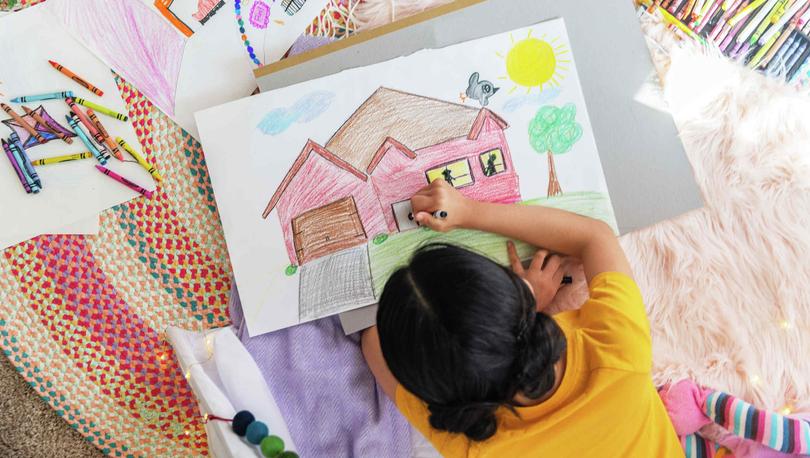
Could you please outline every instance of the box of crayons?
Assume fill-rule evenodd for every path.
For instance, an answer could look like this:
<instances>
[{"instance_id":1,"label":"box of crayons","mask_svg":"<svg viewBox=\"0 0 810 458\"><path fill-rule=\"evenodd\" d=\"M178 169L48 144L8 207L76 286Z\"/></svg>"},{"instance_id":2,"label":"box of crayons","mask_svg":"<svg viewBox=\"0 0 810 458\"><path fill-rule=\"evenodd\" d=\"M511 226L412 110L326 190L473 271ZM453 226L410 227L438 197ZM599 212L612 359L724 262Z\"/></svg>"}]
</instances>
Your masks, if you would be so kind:
<instances>
[{"instance_id":1,"label":"box of crayons","mask_svg":"<svg viewBox=\"0 0 810 458\"><path fill-rule=\"evenodd\" d=\"M807 85L810 81L810 0L643 0L636 3L650 13L659 17L679 33L718 49L725 55L751 68L798 85Z\"/></svg>"}]
</instances>

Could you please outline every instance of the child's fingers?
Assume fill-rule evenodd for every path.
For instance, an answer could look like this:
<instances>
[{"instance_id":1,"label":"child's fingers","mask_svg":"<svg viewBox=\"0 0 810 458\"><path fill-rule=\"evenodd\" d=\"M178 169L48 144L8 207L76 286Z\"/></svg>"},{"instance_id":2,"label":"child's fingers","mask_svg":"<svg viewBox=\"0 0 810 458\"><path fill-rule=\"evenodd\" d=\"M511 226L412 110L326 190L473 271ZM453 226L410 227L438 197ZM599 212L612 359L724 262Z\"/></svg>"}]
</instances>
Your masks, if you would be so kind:
<instances>
[{"instance_id":1,"label":"child's fingers","mask_svg":"<svg viewBox=\"0 0 810 458\"><path fill-rule=\"evenodd\" d=\"M529 269L534 270L542 271L544 267L546 260L549 255L549 251L541 249L536 252L532 259Z\"/></svg>"},{"instance_id":2,"label":"child's fingers","mask_svg":"<svg viewBox=\"0 0 810 458\"><path fill-rule=\"evenodd\" d=\"M415 214L415 219L419 225L427 227L434 231L441 232L445 232L447 227L445 221L440 219L434 218L432 214L424 211Z\"/></svg>"},{"instance_id":3,"label":"child's fingers","mask_svg":"<svg viewBox=\"0 0 810 458\"><path fill-rule=\"evenodd\" d=\"M429 212L436 211L432 208L433 204L433 200L431 197L417 194L411 198L411 203L414 214L417 214L423 212Z\"/></svg>"},{"instance_id":4,"label":"child's fingers","mask_svg":"<svg viewBox=\"0 0 810 458\"><path fill-rule=\"evenodd\" d=\"M565 275L565 272L563 268L558 268L552 277L553 285L558 285L562 286L562 282Z\"/></svg>"},{"instance_id":5,"label":"child's fingers","mask_svg":"<svg viewBox=\"0 0 810 458\"><path fill-rule=\"evenodd\" d=\"M517 274L521 276L525 273L522 263L518 255L515 244L511 241L507 241L507 250L510 263L512 270Z\"/></svg>"},{"instance_id":6,"label":"child's fingers","mask_svg":"<svg viewBox=\"0 0 810 458\"><path fill-rule=\"evenodd\" d=\"M559 255L552 255L547 257L544 267L543 265L543 270L547 270L550 272L554 272L558 271L561 265L562 261Z\"/></svg>"}]
</instances>

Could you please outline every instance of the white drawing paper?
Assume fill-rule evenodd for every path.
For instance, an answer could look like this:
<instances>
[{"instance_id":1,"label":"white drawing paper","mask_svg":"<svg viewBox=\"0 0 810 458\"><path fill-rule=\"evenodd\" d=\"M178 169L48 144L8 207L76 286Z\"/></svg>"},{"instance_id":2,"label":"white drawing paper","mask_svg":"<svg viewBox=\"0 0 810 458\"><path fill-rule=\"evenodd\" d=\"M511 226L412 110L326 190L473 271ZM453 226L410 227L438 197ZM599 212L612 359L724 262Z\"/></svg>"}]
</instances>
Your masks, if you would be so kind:
<instances>
[{"instance_id":1,"label":"white drawing paper","mask_svg":"<svg viewBox=\"0 0 810 458\"><path fill-rule=\"evenodd\" d=\"M13 97L70 90L76 95L121 113L126 113L126 107L121 98L114 78L108 67L72 37L56 19L45 10L45 5L38 5L0 18L0 54L4 62L0 69L0 100L22 115L21 105L9 102ZM62 227L81 221L97 218L100 212L140 195L100 173L95 167L95 158L35 167L44 187L38 195L27 195L4 152L0 158L0 243L0 248L43 234L60 232ZM76 137L71 145L58 140L27 148L31 160L83 152L88 149ZM108 168L150 190L155 188L150 175L137 164L120 162L113 158L108 161ZM112 137L120 136L135 148L141 148L132 125L97 113ZM41 105L52 118L64 127L68 127L65 117L70 111L65 102L60 99L21 104L34 109ZM57 61L104 91L103 98L91 93L51 67L48 60ZM0 123L0 137L8 139L11 129ZM9 118L1 110L0 119Z\"/></svg>"},{"instance_id":2,"label":"white drawing paper","mask_svg":"<svg viewBox=\"0 0 810 458\"><path fill-rule=\"evenodd\" d=\"M420 188L442 177L469 197L484 201L555 206L604 220L615 228L616 224L574 60L562 18L518 30L359 68L255 96L198 113L197 119L249 331L255 335L375 303L388 277L420 245L437 239L471 247L506 263L505 239L492 235L458 230L444 236L415 226L409 221L409 198ZM520 245L521 256L531 254L531 247Z\"/></svg>"},{"instance_id":3,"label":"white drawing paper","mask_svg":"<svg viewBox=\"0 0 810 458\"><path fill-rule=\"evenodd\" d=\"M284 16L284 21L274 18L283 14L277 6L272 12L272 18L259 40L246 44L242 37L233 1L214 0L49 0L48 7L70 31L96 55L137 88L157 106L194 137L199 138L193 114L197 111L250 95L257 88L252 71L255 66L249 56L247 46L261 54L265 64L280 59L324 6L327 0L308 0L304 8L294 16ZM244 27L251 27L245 18Z\"/></svg>"}]
</instances>

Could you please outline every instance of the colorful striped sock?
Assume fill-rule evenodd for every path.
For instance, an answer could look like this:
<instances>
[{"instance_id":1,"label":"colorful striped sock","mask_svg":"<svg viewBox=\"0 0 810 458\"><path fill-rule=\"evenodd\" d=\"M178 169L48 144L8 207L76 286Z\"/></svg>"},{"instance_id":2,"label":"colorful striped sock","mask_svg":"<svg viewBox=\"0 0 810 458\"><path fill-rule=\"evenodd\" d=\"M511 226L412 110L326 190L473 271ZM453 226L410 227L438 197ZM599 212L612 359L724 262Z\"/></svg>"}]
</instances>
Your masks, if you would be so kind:
<instances>
[{"instance_id":1,"label":"colorful striped sock","mask_svg":"<svg viewBox=\"0 0 810 458\"><path fill-rule=\"evenodd\" d=\"M757 442L777 451L810 456L810 421L789 417L772 412L758 409L748 403L728 394L720 392L712 392L707 396L704 408L707 416L736 436Z\"/></svg>"},{"instance_id":2,"label":"colorful striped sock","mask_svg":"<svg viewBox=\"0 0 810 458\"><path fill-rule=\"evenodd\" d=\"M696 434L692 434L680 438L684 449L686 458L714 458L718 456L718 452L720 448L719 444L711 442Z\"/></svg>"}]
</instances>

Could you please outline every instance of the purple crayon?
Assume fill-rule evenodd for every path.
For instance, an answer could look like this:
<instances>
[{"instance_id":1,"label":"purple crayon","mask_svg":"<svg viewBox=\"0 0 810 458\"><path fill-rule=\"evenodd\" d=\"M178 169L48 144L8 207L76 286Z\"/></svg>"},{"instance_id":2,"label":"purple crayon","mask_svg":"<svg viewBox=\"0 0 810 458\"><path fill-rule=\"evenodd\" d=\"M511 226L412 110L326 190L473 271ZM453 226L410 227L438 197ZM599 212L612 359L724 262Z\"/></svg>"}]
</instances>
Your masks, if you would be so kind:
<instances>
[{"instance_id":1,"label":"purple crayon","mask_svg":"<svg viewBox=\"0 0 810 458\"><path fill-rule=\"evenodd\" d=\"M19 136L13 131L9 137L9 147L12 152L16 153L21 160L21 166L27 175L36 183L37 187L41 188L42 184L40 179L32 164L31 163L27 153L21 143Z\"/></svg>"},{"instance_id":2,"label":"purple crayon","mask_svg":"<svg viewBox=\"0 0 810 458\"><path fill-rule=\"evenodd\" d=\"M21 183L27 193L31 193L32 191L24 175L16 161L4 138L0 142L2 142L2 147Z\"/></svg>"},{"instance_id":3,"label":"purple crayon","mask_svg":"<svg viewBox=\"0 0 810 458\"><path fill-rule=\"evenodd\" d=\"M2 142L2 147L21 183L26 192L26 193L39 192L33 190L29 184L26 176L23 172L20 166L17 162L7 142L3 138L0 142Z\"/></svg>"}]
</instances>

